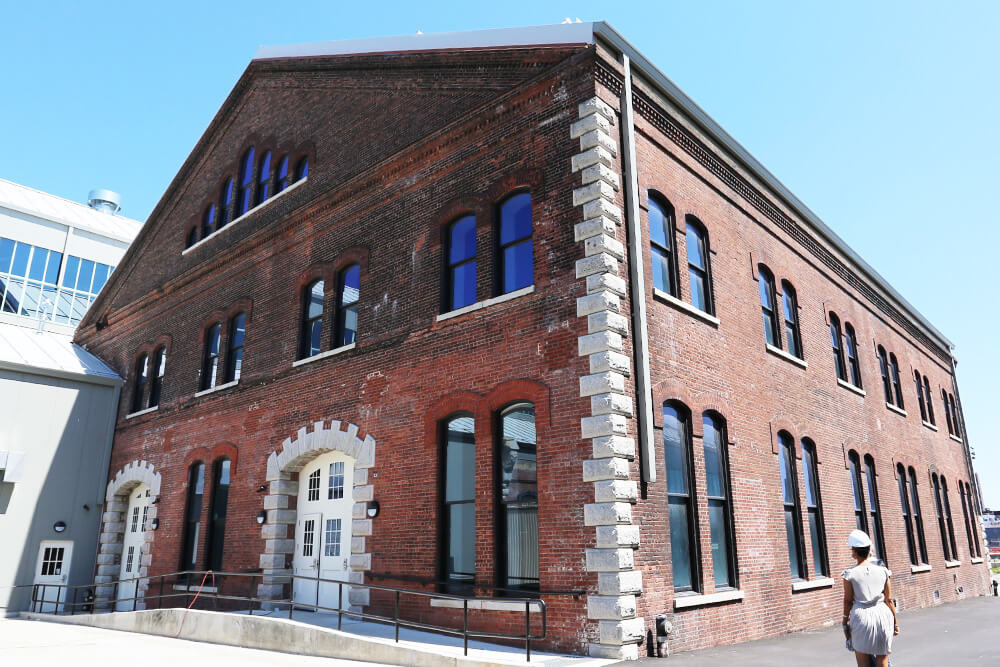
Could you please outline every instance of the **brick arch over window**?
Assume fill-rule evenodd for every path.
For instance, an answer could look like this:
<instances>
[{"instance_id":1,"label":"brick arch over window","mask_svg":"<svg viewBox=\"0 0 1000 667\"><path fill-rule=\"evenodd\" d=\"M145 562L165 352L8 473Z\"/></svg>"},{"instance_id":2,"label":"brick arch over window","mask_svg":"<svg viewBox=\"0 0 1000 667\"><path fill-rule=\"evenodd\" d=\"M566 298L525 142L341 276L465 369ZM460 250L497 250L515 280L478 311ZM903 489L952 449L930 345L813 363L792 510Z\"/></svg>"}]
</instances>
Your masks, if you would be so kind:
<instances>
[{"instance_id":1,"label":"brick arch over window","mask_svg":"<svg viewBox=\"0 0 1000 667\"><path fill-rule=\"evenodd\" d=\"M293 556L294 542L288 526L294 526L297 520L297 510L289 508L289 499L298 496L298 483L291 477L313 459L328 452L339 451L354 459L352 531L349 580L354 583L363 583L365 571L371 569L371 553L366 551L367 537L372 535L372 521L366 514L367 502L373 499L373 487L368 481L368 471L375 463L376 440L370 433L360 438L358 425L333 420L315 422L310 430L306 425L299 429L294 438L286 438L278 449L271 453L267 460L266 477L268 492L264 499L264 509L268 511L267 521L260 527L265 549L260 556L260 567L264 575L263 581L258 588L258 595L263 599L283 599L289 570L286 566ZM361 606L368 605L368 590L351 589L349 596L349 604Z\"/></svg>"},{"instance_id":2,"label":"brick arch over window","mask_svg":"<svg viewBox=\"0 0 1000 667\"><path fill-rule=\"evenodd\" d=\"M161 493L161 474L155 471L154 466L145 460L135 460L119 470L107 485L97 561L97 572L95 578L95 609L108 609L112 603L115 583L120 575L120 562L125 530L125 514L128 510L129 496L141 484L148 485L151 501L155 501ZM146 576L151 560L151 544L155 533L145 525L143 545L140 550L138 577ZM136 597L143 598L149 585L148 580L141 580L136 589ZM156 517L157 505L150 504L146 519L152 521ZM142 610L145 606L143 602L137 601L136 608Z\"/></svg>"}]
</instances>

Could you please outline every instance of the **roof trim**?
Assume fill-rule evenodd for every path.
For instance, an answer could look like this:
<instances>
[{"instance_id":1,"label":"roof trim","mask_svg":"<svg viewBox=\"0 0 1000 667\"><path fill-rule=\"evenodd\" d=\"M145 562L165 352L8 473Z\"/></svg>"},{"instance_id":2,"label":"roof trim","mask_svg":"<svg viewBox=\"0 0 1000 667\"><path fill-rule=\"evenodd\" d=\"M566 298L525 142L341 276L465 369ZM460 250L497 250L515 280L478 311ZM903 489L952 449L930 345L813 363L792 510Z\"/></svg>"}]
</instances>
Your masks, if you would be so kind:
<instances>
[{"instance_id":1,"label":"roof trim","mask_svg":"<svg viewBox=\"0 0 1000 667\"><path fill-rule=\"evenodd\" d=\"M109 376L75 372L14 362L6 360L0 360L0 370L38 376L69 380L89 384L94 384L106 386L119 387L124 384L124 380L117 375L113 377Z\"/></svg>"}]
</instances>

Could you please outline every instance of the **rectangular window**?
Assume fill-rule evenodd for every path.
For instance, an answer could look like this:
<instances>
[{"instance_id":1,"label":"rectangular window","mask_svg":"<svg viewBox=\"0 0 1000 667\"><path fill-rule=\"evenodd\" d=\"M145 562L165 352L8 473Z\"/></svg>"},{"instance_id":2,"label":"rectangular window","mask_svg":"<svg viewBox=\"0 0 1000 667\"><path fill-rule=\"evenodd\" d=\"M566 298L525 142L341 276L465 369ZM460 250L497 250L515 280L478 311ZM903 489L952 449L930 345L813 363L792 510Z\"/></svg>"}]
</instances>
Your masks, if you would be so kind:
<instances>
[{"instance_id":1,"label":"rectangular window","mask_svg":"<svg viewBox=\"0 0 1000 667\"><path fill-rule=\"evenodd\" d=\"M246 315L241 313L230 320L229 337L229 347L227 365L226 381L231 382L238 381L241 375L245 335Z\"/></svg>"},{"instance_id":2,"label":"rectangular window","mask_svg":"<svg viewBox=\"0 0 1000 667\"><path fill-rule=\"evenodd\" d=\"M131 528L130 532L134 533L138 531L138 526L140 509L138 505L133 508L132 520L131 523Z\"/></svg>"},{"instance_id":3,"label":"rectangular window","mask_svg":"<svg viewBox=\"0 0 1000 667\"><path fill-rule=\"evenodd\" d=\"M205 339L200 390L206 390L215 387L218 379L218 372L221 338L221 324L214 324L207 330Z\"/></svg>"},{"instance_id":4,"label":"rectangular window","mask_svg":"<svg viewBox=\"0 0 1000 667\"><path fill-rule=\"evenodd\" d=\"M691 467L690 414L679 406L668 403L663 406L663 428L666 468L672 570L675 591L700 591L700 565L698 545L697 514L694 510L694 492L691 481L693 474Z\"/></svg>"},{"instance_id":5,"label":"rectangular window","mask_svg":"<svg viewBox=\"0 0 1000 667\"><path fill-rule=\"evenodd\" d=\"M954 560L958 560L957 545L954 529L947 486L945 478L941 476L940 480L941 488L941 495L943 503L944 514L952 558Z\"/></svg>"},{"instance_id":6,"label":"rectangular window","mask_svg":"<svg viewBox=\"0 0 1000 667\"><path fill-rule=\"evenodd\" d=\"M675 297L679 296L675 274L674 232L675 230L673 206L650 195L649 200L648 226L653 279L654 287Z\"/></svg>"},{"instance_id":7,"label":"rectangular window","mask_svg":"<svg viewBox=\"0 0 1000 667\"><path fill-rule=\"evenodd\" d=\"M126 569L126 573L131 573L133 568L135 547L130 545L127 556Z\"/></svg>"},{"instance_id":8,"label":"rectangular window","mask_svg":"<svg viewBox=\"0 0 1000 667\"><path fill-rule=\"evenodd\" d=\"M320 492L320 481L321 473L319 469L316 469L308 476L308 482L307 497L308 501L318 501Z\"/></svg>"},{"instance_id":9,"label":"rectangular window","mask_svg":"<svg viewBox=\"0 0 1000 667\"><path fill-rule=\"evenodd\" d=\"M534 281L533 260L533 225L530 193L524 192L511 196L501 204L499 212L500 223L499 232L500 293L505 294L532 285Z\"/></svg>"},{"instance_id":10,"label":"rectangular window","mask_svg":"<svg viewBox=\"0 0 1000 667\"><path fill-rule=\"evenodd\" d=\"M325 527L324 556L340 556L341 550L341 519L327 519Z\"/></svg>"},{"instance_id":11,"label":"rectangular window","mask_svg":"<svg viewBox=\"0 0 1000 667\"><path fill-rule=\"evenodd\" d=\"M444 441L443 445L444 473L441 515L444 524L442 552L444 559L441 565L442 580L455 583L446 590L454 592L462 591L465 585L473 583L475 578L475 549L476 535L475 512L475 443L474 439L475 423L471 415L460 415L452 418L444 424Z\"/></svg>"},{"instance_id":12,"label":"rectangular window","mask_svg":"<svg viewBox=\"0 0 1000 667\"><path fill-rule=\"evenodd\" d=\"M949 561L954 560L950 546L945 519L944 505L942 500L941 487L939 479L936 475L932 475L932 483L935 499L935 505L944 556L944 560Z\"/></svg>"},{"instance_id":13,"label":"rectangular window","mask_svg":"<svg viewBox=\"0 0 1000 667\"><path fill-rule=\"evenodd\" d=\"M871 521L871 536L873 544L873 553L875 557L887 562L887 556L884 542L875 470L873 458L869 455L865 456L866 479L868 487L869 505L869 510Z\"/></svg>"},{"instance_id":14,"label":"rectangular window","mask_svg":"<svg viewBox=\"0 0 1000 667\"><path fill-rule=\"evenodd\" d=\"M862 531L868 534L868 527L860 468L860 458L856 452L852 451L849 454L850 474L854 505L855 520L857 529Z\"/></svg>"},{"instance_id":15,"label":"rectangular window","mask_svg":"<svg viewBox=\"0 0 1000 667\"><path fill-rule=\"evenodd\" d=\"M917 487L916 474L914 469L910 466L909 471L909 485L911 508L920 554L920 562L925 564L929 562L927 550Z\"/></svg>"},{"instance_id":16,"label":"rectangular window","mask_svg":"<svg viewBox=\"0 0 1000 667\"><path fill-rule=\"evenodd\" d=\"M501 415L501 445L499 455L499 506L502 531L500 542L502 563L501 587L527 590L538 590L540 586L538 536L538 508L537 451L534 405L522 403L509 408Z\"/></svg>"},{"instance_id":17,"label":"rectangular window","mask_svg":"<svg viewBox=\"0 0 1000 667\"><path fill-rule=\"evenodd\" d=\"M310 557L313 555L315 530L315 519L304 520L302 553L303 557Z\"/></svg>"},{"instance_id":18,"label":"rectangular window","mask_svg":"<svg viewBox=\"0 0 1000 667\"><path fill-rule=\"evenodd\" d=\"M328 499L340 499L344 497L344 477L345 465L343 461L331 463L329 467L328 492Z\"/></svg>"},{"instance_id":19,"label":"rectangular window","mask_svg":"<svg viewBox=\"0 0 1000 667\"><path fill-rule=\"evenodd\" d=\"M780 470L784 509L787 544L792 578L802 580L807 579L800 505L798 495L794 453L793 451L794 443L790 435L782 431L779 435L780 450Z\"/></svg>"},{"instance_id":20,"label":"rectangular window","mask_svg":"<svg viewBox=\"0 0 1000 667\"><path fill-rule=\"evenodd\" d=\"M41 573L42 576L50 576L61 575L64 555L64 547L45 547L43 555L43 559Z\"/></svg>"},{"instance_id":21,"label":"rectangular window","mask_svg":"<svg viewBox=\"0 0 1000 667\"><path fill-rule=\"evenodd\" d=\"M703 417L703 437L707 493L714 580L716 589L733 588L737 586L731 503L730 499L727 445L723 421L718 417L706 413Z\"/></svg>"},{"instance_id":22,"label":"rectangular window","mask_svg":"<svg viewBox=\"0 0 1000 667\"><path fill-rule=\"evenodd\" d=\"M897 479L900 496L900 500L909 556L912 565L920 565L909 504L908 497L905 470L901 464L897 464Z\"/></svg>"},{"instance_id":23,"label":"rectangular window","mask_svg":"<svg viewBox=\"0 0 1000 667\"><path fill-rule=\"evenodd\" d=\"M962 506L964 523L967 534L970 558L975 557L976 552L974 544L972 525L970 522L970 514L969 510L971 506L971 498L966 503L965 485L959 481L959 488Z\"/></svg>"},{"instance_id":24,"label":"rectangular window","mask_svg":"<svg viewBox=\"0 0 1000 667\"><path fill-rule=\"evenodd\" d=\"M476 252L477 248L476 227L476 217L466 216L451 224L448 233L448 301L446 310L453 310L475 303L477 299L477 269Z\"/></svg>"},{"instance_id":25,"label":"rectangular window","mask_svg":"<svg viewBox=\"0 0 1000 667\"><path fill-rule=\"evenodd\" d=\"M197 557L200 538L200 528L204 488L204 475L205 465L201 462L195 462L189 469L187 503L185 511L185 522L180 567L182 571L197 569Z\"/></svg>"},{"instance_id":26,"label":"rectangular window","mask_svg":"<svg viewBox=\"0 0 1000 667\"><path fill-rule=\"evenodd\" d=\"M803 473L805 482L806 503L813 556L814 576L828 576L827 557L825 530L819 486L815 447L811 441L803 439L802 446Z\"/></svg>"}]
</instances>

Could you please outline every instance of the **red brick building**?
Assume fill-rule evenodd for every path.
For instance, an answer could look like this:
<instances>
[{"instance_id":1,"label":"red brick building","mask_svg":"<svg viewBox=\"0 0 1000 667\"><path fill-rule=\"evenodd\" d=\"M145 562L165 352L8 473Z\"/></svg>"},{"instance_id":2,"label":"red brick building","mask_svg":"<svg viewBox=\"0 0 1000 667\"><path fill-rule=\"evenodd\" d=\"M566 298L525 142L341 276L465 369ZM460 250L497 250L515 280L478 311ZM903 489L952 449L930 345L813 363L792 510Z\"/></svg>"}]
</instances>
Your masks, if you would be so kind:
<instances>
[{"instance_id":1,"label":"red brick building","mask_svg":"<svg viewBox=\"0 0 1000 667\"><path fill-rule=\"evenodd\" d=\"M605 23L586 24L266 48L253 60L178 174L78 332L77 339L127 378L118 418L97 578L105 600L117 578L192 569L265 572L262 597L329 598L334 593L282 578L292 572L367 583L446 581L445 591L468 591L471 584L540 593L548 606L548 648L634 658L661 613L672 623L670 650L686 650L830 624L842 613L838 573L850 563L845 536L857 526L867 529L894 575L896 596L903 610L986 593L977 501L949 342L710 118ZM406 609L413 618L445 621L457 612L426 601ZM376 608L377 596L357 587L348 594L355 608ZM477 622L501 628L504 613L484 614Z\"/></svg>"}]
</instances>

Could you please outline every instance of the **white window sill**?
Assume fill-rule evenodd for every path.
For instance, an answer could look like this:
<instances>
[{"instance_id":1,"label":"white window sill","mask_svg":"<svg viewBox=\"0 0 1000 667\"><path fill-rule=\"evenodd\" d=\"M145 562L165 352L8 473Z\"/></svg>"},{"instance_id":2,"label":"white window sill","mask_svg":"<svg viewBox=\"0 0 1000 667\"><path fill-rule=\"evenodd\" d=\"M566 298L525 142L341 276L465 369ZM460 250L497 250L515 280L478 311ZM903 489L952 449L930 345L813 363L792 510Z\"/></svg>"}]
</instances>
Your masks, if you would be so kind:
<instances>
[{"instance_id":1,"label":"white window sill","mask_svg":"<svg viewBox=\"0 0 1000 667\"><path fill-rule=\"evenodd\" d=\"M721 323L720 319L689 304L665 292L654 287L653 292L654 297L684 312L710 324L715 327L719 327Z\"/></svg>"},{"instance_id":2,"label":"white window sill","mask_svg":"<svg viewBox=\"0 0 1000 667\"><path fill-rule=\"evenodd\" d=\"M198 397L206 395L225 389L238 385L238 380L233 381L229 382L206 389L195 393L194 396Z\"/></svg>"},{"instance_id":3,"label":"white window sill","mask_svg":"<svg viewBox=\"0 0 1000 667\"><path fill-rule=\"evenodd\" d=\"M959 443L963 443L964 444L962 439L961 438L954 435L949 435L950 439L951 439Z\"/></svg>"},{"instance_id":4,"label":"white window sill","mask_svg":"<svg viewBox=\"0 0 1000 667\"><path fill-rule=\"evenodd\" d=\"M270 197L265 201L250 209L223 227L215 230L213 232L182 251L182 256L187 254L218 235L230 229L260 209L265 207L298 187L306 182L308 178L304 178L290 185L284 190Z\"/></svg>"},{"instance_id":5,"label":"white window sill","mask_svg":"<svg viewBox=\"0 0 1000 667\"><path fill-rule=\"evenodd\" d=\"M982 563L983 562L983 558L979 557L980 558L971 558L971 563L976 564Z\"/></svg>"},{"instance_id":6,"label":"white window sill","mask_svg":"<svg viewBox=\"0 0 1000 667\"><path fill-rule=\"evenodd\" d=\"M214 586L206 586L202 587L198 585L178 585L174 584L173 590L178 591L191 591L195 592L200 591L203 593L214 593L218 592L218 587Z\"/></svg>"},{"instance_id":7,"label":"white window sill","mask_svg":"<svg viewBox=\"0 0 1000 667\"><path fill-rule=\"evenodd\" d=\"M892 411L895 412L904 417L908 416L908 413L904 410L898 407L891 403L886 402L886 407Z\"/></svg>"},{"instance_id":8,"label":"white window sill","mask_svg":"<svg viewBox=\"0 0 1000 667\"><path fill-rule=\"evenodd\" d=\"M482 301L438 315L435 320L439 322L453 318L498 304L505 302L533 293L536 290L534 284L515 291Z\"/></svg>"},{"instance_id":9,"label":"white window sill","mask_svg":"<svg viewBox=\"0 0 1000 667\"><path fill-rule=\"evenodd\" d=\"M680 609L698 607L712 604L742 600L746 597L744 590L733 590L710 594L703 594L679 595L674 598L674 606L675 610Z\"/></svg>"},{"instance_id":10,"label":"white window sill","mask_svg":"<svg viewBox=\"0 0 1000 667\"><path fill-rule=\"evenodd\" d=\"M932 566L928 564L922 564L924 565L911 566L911 573L917 574L915 573L927 572L932 570Z\"/></svg>"},{"instance_id":11,"label":"white window sill","mask_svg":"<svg viewBox=\"0 0 1000 667\"><path fill-rule=\"evenodd\" d=\"M957 560L953 561L947 561L946 559L945 564L946 568L952 568L957 567L961 565L961 562Z\"/></svg>"},{"instance_id":12,"label":"white window sill","mask_svg":"<svg viewBox=\"0 0 1000 667\"><path fill-rule=\"evenodd\" d=\"M807 362L786 352L783 350L770 344L766 344L766 350L770 353L798 366L804 369L808 367Z\"/></svg>"},{"instance_id":13,"label":"white window sill","mask_svg":"<svg viewBox=\"0 0 1000 667\"><path fill-rule=\"evenodd\" d=\"M863 397L866 397L866 392L862 389L850 383L845 381L838 378L837 381L838 385Z\"/></svg>"},{"instance_id":14,"label":"white window sill","mask_svg":"<svg viewBox=\"0 0 1000 667\"><path fill-rule=\"evenodd\" d=\"M468 600L468 609L473 610L516 611L523 611L525 608L525 602L521 601L505 600L500 599L496 600ZM464 601L459 599L445 598L431 598L429 606L434 607L456 609L463 609L464 605ZM530 602L531 612L537 612L541 611L541 605L537 602Z\"/></svg>"},{"instance_id":15,"label":"white window sill","mask_svg":"<svg viewBox=\"0 0 1000 667\"><path fill-rule=\"evenodd\" d=\"M157 405L145 409L130 413L125 416L125 419L131 419L139 416L157 411L159 406Z\"/></svg>"},{"instance_id":16,"label":"white window sill","mask_svg":"<svg viewBox=\"0 0 1000 667\"><path fill-rule=\"evenodd\" d=\"M811 590L815 589L832 587L835 582L832 578L827 577L824 578L806 581L798 581L792 582L792 591L797 592Z\"/></svg>"},{"instance_id":17,"label":"white window sill","mask_svg":"<svg viewBox=\"0 0 1000 667\"><path fill-rule=\"evenodd\" d=\"M303 359L297 360L292 363L292 367L297 367L336 355L356 348L356 343L350 343L350 344L319 353L317 354Z\"/></svg>"},{"instance_id":18,"label":"white window sill","mask_svg":"<svg viewBox=\"0 0 1000 667\"><path fill-rule=\"evenodd\" d=\"M926 421L922 421L922 425L927 428L936 432L939 431L939 428L932 424Z\"/></svg>"}]
</instances>

